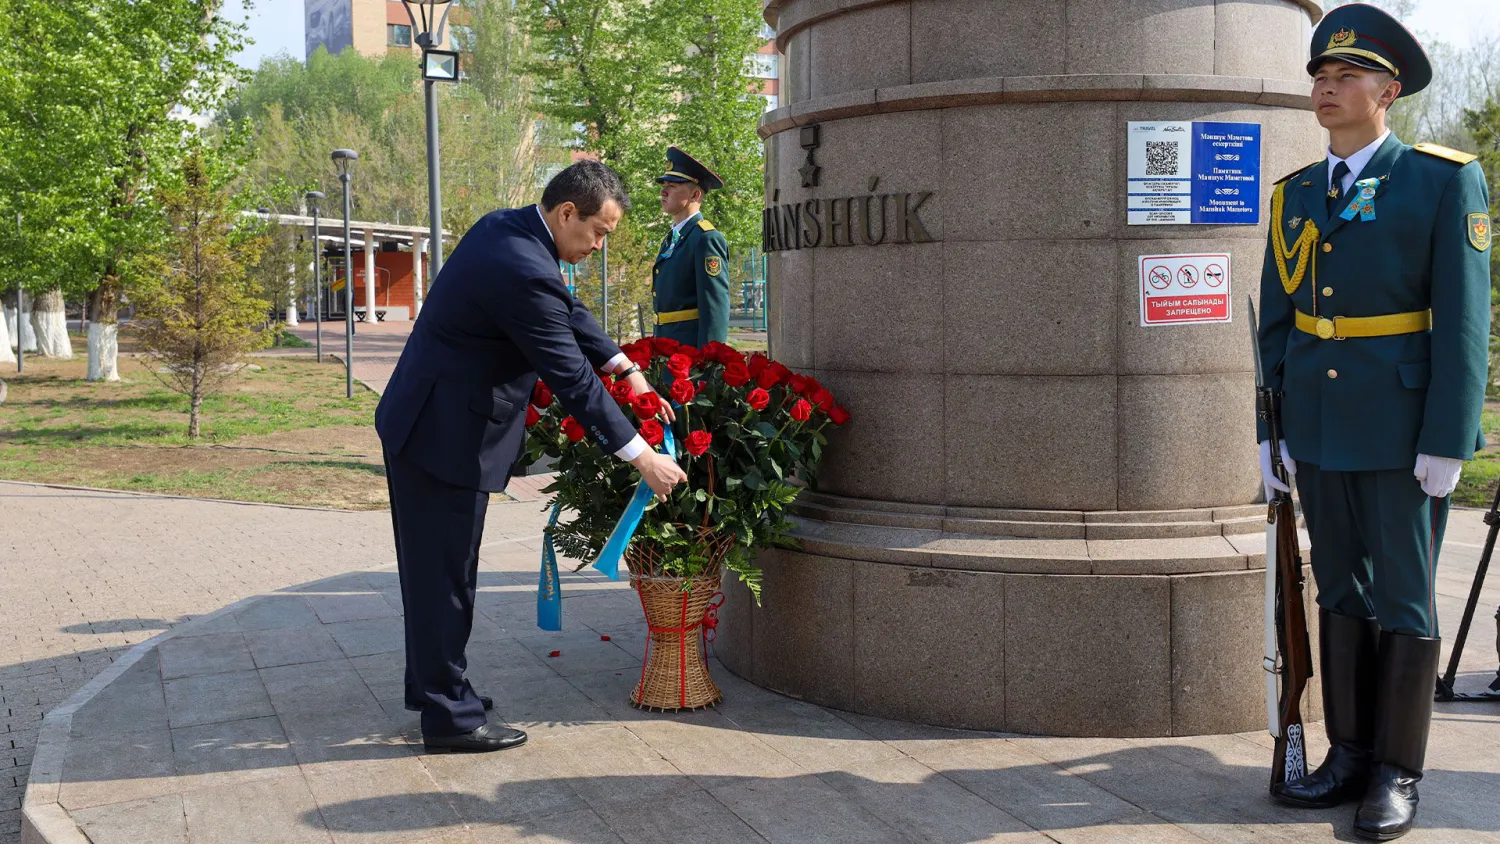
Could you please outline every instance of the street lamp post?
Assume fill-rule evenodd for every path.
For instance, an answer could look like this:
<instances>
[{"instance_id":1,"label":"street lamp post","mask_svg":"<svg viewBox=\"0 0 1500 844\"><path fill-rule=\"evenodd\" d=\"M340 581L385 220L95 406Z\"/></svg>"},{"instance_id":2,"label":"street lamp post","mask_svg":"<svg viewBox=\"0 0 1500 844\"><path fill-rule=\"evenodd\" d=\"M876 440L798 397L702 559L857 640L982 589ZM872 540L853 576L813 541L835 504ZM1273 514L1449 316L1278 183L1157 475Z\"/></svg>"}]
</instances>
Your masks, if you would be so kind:
<instances>
[{"instance_id":1,"label":"street lamp post","mask_svg":"<svg viewBox=\"0 0 1500 844\"><path fill-rule=\"evenodd\" d=\"M25 286L18 286L17 293L16 328L17 352L17 373L24 373L24 332L23 321ZM22 212L17 212L17 220L18 238L24 240L24 231L22 225Z\"/></svg>"},{"instance_id":2,"label":"street lamp post","mask_svg":"<svg viewBox=\"0 0 1500 844\"><path fill-rule=\"evenodd\" d=\"M331 156L337 168L343 191L343 216L344 238L345 278L344 284L346 317L346 398L352 398L353 393L352 360L354 326L353 283L353 270L350 222L351 212L350 185L351 172L354 164L358 159L358 153L350 149L336 149ZM366 243L365 249L371 248L371 244ZM372 282L371 278L367 280L367 284ZM370 314L372 320L375 314Z\"/></svg>"},{"instance_id":3,"label":"street lamp post","mask_svg":"<svg viewBox=\"0 0 1500 844\"><path fill-rule=\"evenodd\" d=\"M318 362L322 363L321 324L321 263L319 202L325 198L325 194L320 191L309 191L304 195L311 206L314 224L313 229L312 247L315 283L314 309L315 313L316 353Z\"/></svg>"},{"instance_id":4,"label":"street lamp post","mask_svg":"<svg viewBox=\"0 0 1500 844\"><path fill-rule=\"evenodd\" d=\"M412 27L414 40L422 49L422 66L426 112L426 134L428 161L430 240L428 263L428 279L435 279L443 264L442 221L437 96L435 86L436 82L456 82L459 78L459 54L455 51L434 49L441 42L450 7L450 0L402 0ZM438 7L442 7L442 16L438 16Z\"/></svg>"}]
</instances>

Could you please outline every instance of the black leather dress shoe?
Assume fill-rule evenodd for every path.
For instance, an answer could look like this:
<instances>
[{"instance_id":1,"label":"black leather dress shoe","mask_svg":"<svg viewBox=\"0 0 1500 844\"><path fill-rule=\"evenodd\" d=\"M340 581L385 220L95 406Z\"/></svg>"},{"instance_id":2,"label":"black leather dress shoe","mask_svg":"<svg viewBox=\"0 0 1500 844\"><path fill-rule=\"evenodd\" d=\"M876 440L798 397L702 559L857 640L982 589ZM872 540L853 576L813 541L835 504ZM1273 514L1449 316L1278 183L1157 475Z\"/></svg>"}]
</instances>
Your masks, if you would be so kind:
<instances>
[{"instance_id":1,"label":"black leather dress shoe","mask_svg":"<svg viewBox=\"0 0 1500 844\"><path fill-rule=\"evenodd\" d=\"M423 736L424 747L429 751L442 752L492 752L506 749L524 744L527 740L527 734L522 731L500 725L486 724L470 732L454 736Z\"/></svg>"},{"instance_id":2,"label":"black leather dress shoe","mask_svg":"<svg viewBox=\"0 0 1500 844\"><path fill-rule=\"evenodd\" d=\"M480 700L485 712L492 711L494 707L494 702L492 698L487 696L480 696ZM409 703L405 705L405 710L416 712L421 712L421 707Z\"/></svg>"}]
</instances>

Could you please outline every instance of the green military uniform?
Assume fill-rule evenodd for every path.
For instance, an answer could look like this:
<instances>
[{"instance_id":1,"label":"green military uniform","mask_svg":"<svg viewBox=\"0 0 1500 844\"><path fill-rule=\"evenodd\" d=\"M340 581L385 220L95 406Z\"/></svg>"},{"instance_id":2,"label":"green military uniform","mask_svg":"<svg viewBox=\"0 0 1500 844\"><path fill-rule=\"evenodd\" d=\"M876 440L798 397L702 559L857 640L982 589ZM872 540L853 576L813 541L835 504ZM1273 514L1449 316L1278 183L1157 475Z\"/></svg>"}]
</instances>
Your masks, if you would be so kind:
<instances>
[{"instance_id":1,"label":"green military uniform","mask_svg":"<svg viewBox=\"0 0 1500 844\"><path fill-rule=\"evenodd\" d=\"M728 246L724 235L699 214L694 214L664 238L653 271L653 297L657 320L655 335L700 348L710 341L727 342L730 301L728 277ZM657 182L692 182L707 191L724 185L717 175L676 147L668 149L669 169Z\"/></svg>"},{"instance_id":2,"label":"green military uniform","mask_svg":"<svg viewBox=\"0 0 1500 844\"><path fill-rule=\"evenodd\" d=\"M1318 809L1361 798L1354 831L1365 838L1388 840L1408 831L1415 814L1440 645L1434 603L1434 573L1449 507L1448 498L1430 498L1412 472L1419 454L1465 461L1484 443L1479 424L1487 377L1490 301L1488 189L1474 156L1432 145L1409 146L1389 134L1361 166L1323 160L1283 178L1274 189L1261 291L1260 351L1269 385L1280 394L1285 443L1296 465L1296 484L1311 538L1310 558L1319 594L1324 708L1331 749L1322 767L1297 781L1273 786L1273 796L1290 805ZM1432 73L1420 44L1395 20L1373 6L1354 4L1331 11L1314 33L1309 74L1330 60L1394 74L1405 97L1425 87Z\"/></svg>"}]
</instances>

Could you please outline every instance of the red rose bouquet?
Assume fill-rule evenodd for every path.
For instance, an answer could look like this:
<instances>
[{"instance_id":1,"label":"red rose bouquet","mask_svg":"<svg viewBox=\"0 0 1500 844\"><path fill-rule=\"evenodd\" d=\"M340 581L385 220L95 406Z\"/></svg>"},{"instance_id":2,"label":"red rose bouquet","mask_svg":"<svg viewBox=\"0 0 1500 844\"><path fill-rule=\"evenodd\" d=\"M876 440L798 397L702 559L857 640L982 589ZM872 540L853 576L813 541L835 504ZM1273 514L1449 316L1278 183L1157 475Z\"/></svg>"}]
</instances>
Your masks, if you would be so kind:
<instances>
[{"instance_id":1,"label":"red rose bouquet","mask_svg":"<svg viewBox=\"0 0 1500 844\"><path fill-rule=\"evenodd\" d=\"M661 394L632 395L626 382L608 383L611 394L648 443L659 448L664 440L664 420L657 418L658 401L671 401L678 417L671 427L678 459L689 478L664 503L652 499L632 542L654 545L655 553L641 556L663 561L655 576L692 578L716 564L705 537L734 538L724 562L758 595L759 571L753 567L755 549L791 545L786 511L805 484L814 483L829 427L848 423L849 414L821 384L759 354L745 355L722 343L710 343L701 350L660 339L644 339L622 347ZM634 468L600 449L540 384L528 413L527 462L553 457L559 473L547 490L565 511L551 533L559 552L586 562L596 558L641 481Z\"/></svg>"}]
</instances>

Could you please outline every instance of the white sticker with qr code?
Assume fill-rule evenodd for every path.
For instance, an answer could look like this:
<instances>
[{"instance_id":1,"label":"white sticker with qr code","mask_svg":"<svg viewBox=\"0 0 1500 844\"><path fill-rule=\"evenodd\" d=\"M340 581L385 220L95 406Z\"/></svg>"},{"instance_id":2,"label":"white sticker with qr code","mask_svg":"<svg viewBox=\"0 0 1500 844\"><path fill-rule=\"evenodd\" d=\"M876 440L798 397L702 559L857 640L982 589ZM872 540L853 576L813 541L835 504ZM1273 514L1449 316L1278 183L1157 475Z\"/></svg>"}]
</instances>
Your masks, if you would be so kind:
<instances>
[{"instance_id":1,"label":"white sticker with qr code","mask_svg":"<svg viewBox=\"0 0 1500 844\"><path fill-rule=\"evenodd\" d=\"M1127 222L1131 225L1174 224L1257 224L1259 220L1260 125L1180 121L1128 122Z\"/></svg>"}]
</instances>

